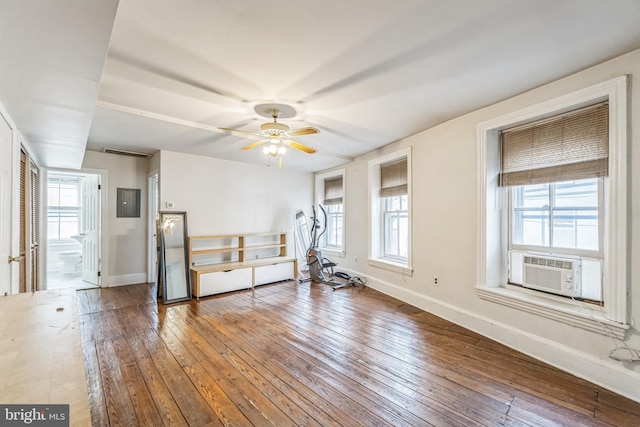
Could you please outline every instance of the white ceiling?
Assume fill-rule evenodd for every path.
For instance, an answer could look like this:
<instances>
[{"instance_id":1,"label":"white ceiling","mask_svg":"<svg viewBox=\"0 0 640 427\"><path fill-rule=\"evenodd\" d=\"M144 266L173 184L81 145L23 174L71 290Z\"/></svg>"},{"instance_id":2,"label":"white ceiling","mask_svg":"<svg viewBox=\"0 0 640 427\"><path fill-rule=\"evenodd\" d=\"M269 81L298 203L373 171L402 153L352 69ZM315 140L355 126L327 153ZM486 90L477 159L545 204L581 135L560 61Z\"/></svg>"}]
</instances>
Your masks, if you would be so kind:
<instances>
[{"instance_id":1,"label":"white ceiling","mask_svg":"<svg viewBox=\"0 0 640 427\"><path fill-rule=\"evenodd\" d=\"M322 132L298 140L319 150L314 155L288 150L283 167L315 171L338 165L348 159L476 109L536 87L640 47L640 1L634 0L320 0L312 1L278 0L128 0L120 2L114 22L113 1L87 2L56 0L33 2L10 0L2 2L0 50L4 63L0 73L0 100L33 146L45 167L80 167L83 150L109 147L150 153L161 149L266 165L267 159L260 149L240 151L250 140L218 131L219 126L255 131L267 120L254 112L253 106L266 101L290 104L299 114L283 122L294 128L313 126Z\"/></svg>"}]
</instances>

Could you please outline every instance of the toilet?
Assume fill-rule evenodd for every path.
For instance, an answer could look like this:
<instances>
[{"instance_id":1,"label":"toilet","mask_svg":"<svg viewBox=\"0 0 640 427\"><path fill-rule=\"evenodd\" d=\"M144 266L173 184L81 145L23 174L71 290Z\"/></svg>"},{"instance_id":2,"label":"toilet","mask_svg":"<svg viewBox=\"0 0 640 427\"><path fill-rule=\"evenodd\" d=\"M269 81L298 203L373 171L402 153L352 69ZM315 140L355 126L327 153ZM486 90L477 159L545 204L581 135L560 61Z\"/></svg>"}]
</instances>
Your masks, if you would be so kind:
<instances>
[{"instance_id":1,"label":"toilet","mask_svg":"<svg viewBox=\"0 0 640 427\"><path fill-rule=\"evenodd\" d=\"M82 260L82 256L81 252L71 251L67 252L62 252L58 255L63 264L62 269L62 274L70 274L74 273L78 271L77 269L78 265Z\"/></svg>"}]
</instances>

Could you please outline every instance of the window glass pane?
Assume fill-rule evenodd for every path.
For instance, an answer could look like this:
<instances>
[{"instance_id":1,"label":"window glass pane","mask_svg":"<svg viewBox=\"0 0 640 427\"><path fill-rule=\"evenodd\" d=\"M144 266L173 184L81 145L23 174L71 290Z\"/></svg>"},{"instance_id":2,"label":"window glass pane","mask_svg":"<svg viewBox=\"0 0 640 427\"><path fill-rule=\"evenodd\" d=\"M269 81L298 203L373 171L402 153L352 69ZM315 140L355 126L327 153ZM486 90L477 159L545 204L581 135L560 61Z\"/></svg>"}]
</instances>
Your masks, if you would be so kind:
<instances>
[{"instance_id":1,"label":"window glass pane","mask_svg":"<svg viewBox=\"0 0 640 427\"><path fill-rule=\"evenodd\" d=\"M48 201L49 205L59 206L59 186L56 184L49 183L48 186Z\"/></svg>"},{"instance_id":2,"label":"window glass pane","mask_svg":"<svg viewBox=\"0 0 640 427\"><path fill-rule=\"evenodd\" d=\"M331 204L326 206L327 221L327 225L325 237L325 244L327 247L338 248L338 249L342 247L343 214L342 212L343 206L342 202L336 204Z\"/></svg>"},{"instance_id":3,"label":"window glass pane","mask_svg":"<svg viewBox=\"0 0 640 427\"><path fill-rule=\"evenodd\" d=\"M549 246L549 212L544 210L536 211L521 210L514 212L514 243L524 245Z\"/></svg>"},{"instance_id":4,"label":"window glass pane","mask_svg":"<svg viewBox=\"0 0 640 427\"><path fill-rule=\"evenodd\" d=\"M394 196L384 198L384 240L383 245L385 257L397 260L406 260L408 257L408 230L409 226L408 213L408 195Z\"/></svg>"},{"instance_id":5,"label":"window glass pane","mask_svg":"<svg viewBox=\"0 0 640 427\"><path fill-rule=\"evenodd\" d=\"M559 214L554 213L553 230L553 247L560 248L566 248L590 250L598 250L598 214L597 210L589 211L580 210L582 211L563 211Z\"/></svg>"},{"instance_id":6,"label":"window glass pane","mask_svg":"<svg viewBox=\"0 0 640 427\"><path fill-rule=\"evenodd\" d=\"M398 238L398 256L404 258L408 258L408 216L406 212L404 212L399 214L398 221L398 227L399 231Z\"/></svg>"},{"instance_id":7,"label":"window glass pane","mask_svg":"<svg viewBox=\"0 0 640 427\"><path fill-rule=\"evenodd\" d=\"M60 220L60 239L70 239L72 235L78 235L78 211L74 212L65 212L61 215Z\"/></svg>"},{"instance_id":8,"label":"window glass pane","mask_svg":"<svg viewBox=\"0 0 640 427\"><path fill-rule=\"evenodd\" d=\"M47 216L48 226L47 238L53 240L69 239L71 236L79 233L80 201L80 178L75 178L51 177L47 183L48 195L48 212Z\"/></svg>"},{"instance_id":9,"label":"window glass pane","mask_svg":"<svg viewBox=\"0 0 640 427\"><path fill-rule=\"evenodd\" d=\"M564 182L553 184L554 189L553 193L553 247L591 250L598 250L599 245L598 232L598 183L597 179Z\"/></svg>"},{"instance_id":10,"label":"window glass pane","mask_svg":"<svg viewBox=\"0 0 640 427\"><path fill-rule=\"evenodd\" d=\"M516 188L514 200L514 208L525 208L534 209L547 208L549 204L549 184L543 184L539 185L534 185L514 187Z\"/></svg>"},{"instance_id":11,"label":"window glass pane","mask_svg":"<svg viewBox=\"0 0 640 427\"><path fill-rule=\"evenodd\" d=\"M60 206L78 206L78 181L72 182L61 183L60 188Z\"/></svg>"},{"instance_id":12,"label":"window glass pane","mask_svg":"<svg viewBox=\"0 0 640 427\"><path fill-rule=\"evenodd\" d=\"M599 187L597 178L585 180L564 182L549 184L513 187L512 191L513 195L512 230L512 243L520 245L596 251L599 249Z\"/></svg>"},{"instance_id":13,"label":"window glass pane","mask_svg":"<svg viewBox=\"0 0 640 427\"><path fill-rule=\"evenodd\" d=\"M554 207L558 208L567 207L573 208L576 207L587 207L597 210L598 202L598 179L590 179L588 180L574 181L558 183L554 184L555 188L554 195Z\"/></svg>"},{"instance_id":14,"label":"window glass pane","mask_svg":"<svg viewBox=\"0 0 640 427\"><path fill-rule=\"evenodd\" d=\"M538 185L522 186L515 187L513 191L513 243L522 245L543 246L549 246L549 184L539 184Z\"/></svg>"},{"instance_id":15,"label":"window glass pane","mask_svg":"<svg viewBox=\"0 0 640 427\"><path fill-rule=\"evenodd\" d=\"M53 214L50 210L48 216L47 239L59 239L59 217L57 214Z\"/></svg>"}]
</instances>

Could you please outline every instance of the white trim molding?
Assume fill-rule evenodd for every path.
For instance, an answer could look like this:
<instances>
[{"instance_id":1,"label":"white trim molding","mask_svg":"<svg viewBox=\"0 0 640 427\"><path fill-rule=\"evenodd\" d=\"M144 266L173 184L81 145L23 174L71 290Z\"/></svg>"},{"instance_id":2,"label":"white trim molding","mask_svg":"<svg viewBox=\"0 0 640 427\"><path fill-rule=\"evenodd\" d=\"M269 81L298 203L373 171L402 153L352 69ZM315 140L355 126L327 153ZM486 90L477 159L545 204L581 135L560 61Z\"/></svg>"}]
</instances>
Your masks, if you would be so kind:
<instances>
[{"instance_id":1,"label":"white trim molding","mask_svg":"<svg viewBox=\"0 0 640 427\"><path fill-rule=\"evenodd\" d=\"M549 339L523 331L512 326L461 308L428 296L374 277L368 277L359 271L348 269L342 269L351 276L366 277L366 286L433 314L530 356L633 400L640 403L640 373L631 371L607 359L602 359ZM614 322L606 321L606 324L616 328L621 328ZM479 293L487 290L479 289Z\"/></svg>"},{"instance_id":2,"label":"white trim molding","mask_svg":"<svg viewBox=\"0 0 640 427\"><path fill-rule=\"evenodd\" d=\"M412 261L412 255L413 251L412 246L413 215L412 184L412 148L410 146L368 161L368 217L369 221L368 228L369 232L368 239L368 262L372 267L379 268L409 276L413 274ZM407 175L409 224L408 227L408 255L406 264L388 259L382 256L383 249L382 248L383 243L380 199L379 195L380 185L380 165L404 157L407 159Z\"/></svg>"},{"instance_id":3,"label":"white trim molding","mask_svg":"<svg viewBox=\"0 0 640 427\"><path fill-rule=\"evenodd\" d=\"M346 190L346 169L343 168L315 175L315 191L316 205L324 205L324 194L325 188L324 183L325 179L329 178L342 177L342 187L343 197L342 210L343 220L342 241L339 248L333 247L330 248L325 246L326 240L326 234L321 240L320 244L322 251L340 257L344 257L346 252L346 231L344 225L346 222L346 201L347 197Z\"/></svg>"},{"instance_id":4,"label":"white trim molding","mask_svg":"<svg viewBox=\"0 0 640 427\"><path fill-rule=\"evenodd\" d=\"M621 76L478 124L477 189L478 223L477 248L478 252L476 289L480 298L619 339L623 339L628 326L627 300L627 269L628 265L627 234L627 76ZM585 311L577 310L572 300L564 298L543 298L518 289L506 288L506 207L504 189L498 186L499 158L499 132L503 129L554 115L598 102L609 100L609 177L605 180L604 261L604 308L601 313L585 315Z\"/></svg>"},{"instance_id":5,"label":"white trim molding","mask_svg":"<svg viewBox=\"0 0 640 427\"><path fill-rule=\"evenodd\" d=\"M147 276L146 272L144 273L140 273L130 274L115 276L109 276L107 280L106 287L112 287L128 285L144 283L147 283Z\"/></svg>"}]
</instances>

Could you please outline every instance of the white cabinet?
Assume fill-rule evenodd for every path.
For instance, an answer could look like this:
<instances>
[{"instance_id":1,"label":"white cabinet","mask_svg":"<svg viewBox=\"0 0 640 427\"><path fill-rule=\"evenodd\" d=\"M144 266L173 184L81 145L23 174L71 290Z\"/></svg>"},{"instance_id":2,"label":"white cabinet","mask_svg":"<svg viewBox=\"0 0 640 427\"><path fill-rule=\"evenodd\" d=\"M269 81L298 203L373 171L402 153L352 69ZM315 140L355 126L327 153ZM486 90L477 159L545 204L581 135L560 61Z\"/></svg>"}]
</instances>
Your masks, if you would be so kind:
<instances>
[{"instance_id":1,"label":"white cabinet","mask_svg":"<svg viewBox=\"0 0 640 427\"><path fill-rule=\"evenodd\" d=\"M285 262L287 263L282 263L260 266L255 267L254 285L256 286L295 278L294 267L294 262Z\"/></svg>"},{"instance_id":2,"label":"white cabinet","mask_svg":"<svg viewBox=\"0 0 640 427\"><path fill-rule=\"evenodd\" d=\"M210 295L250 288L252 287L252 268L242 268L233 270L219 271L201 274L199 280L199 296L204 295Z\"/></svg>"},{"instance_id":3,"label":"white cabinet","mask_svg":"<svg viewBox=\"0 0 640 427\"><path fill-rule=\"evenodd\" d=\"M199 297L250 288L259 285L297 278L297 258L286 256L286 233L282 232L256 234L189 236L189 257L193 295Z\"/></svg>"}]
</instances>

